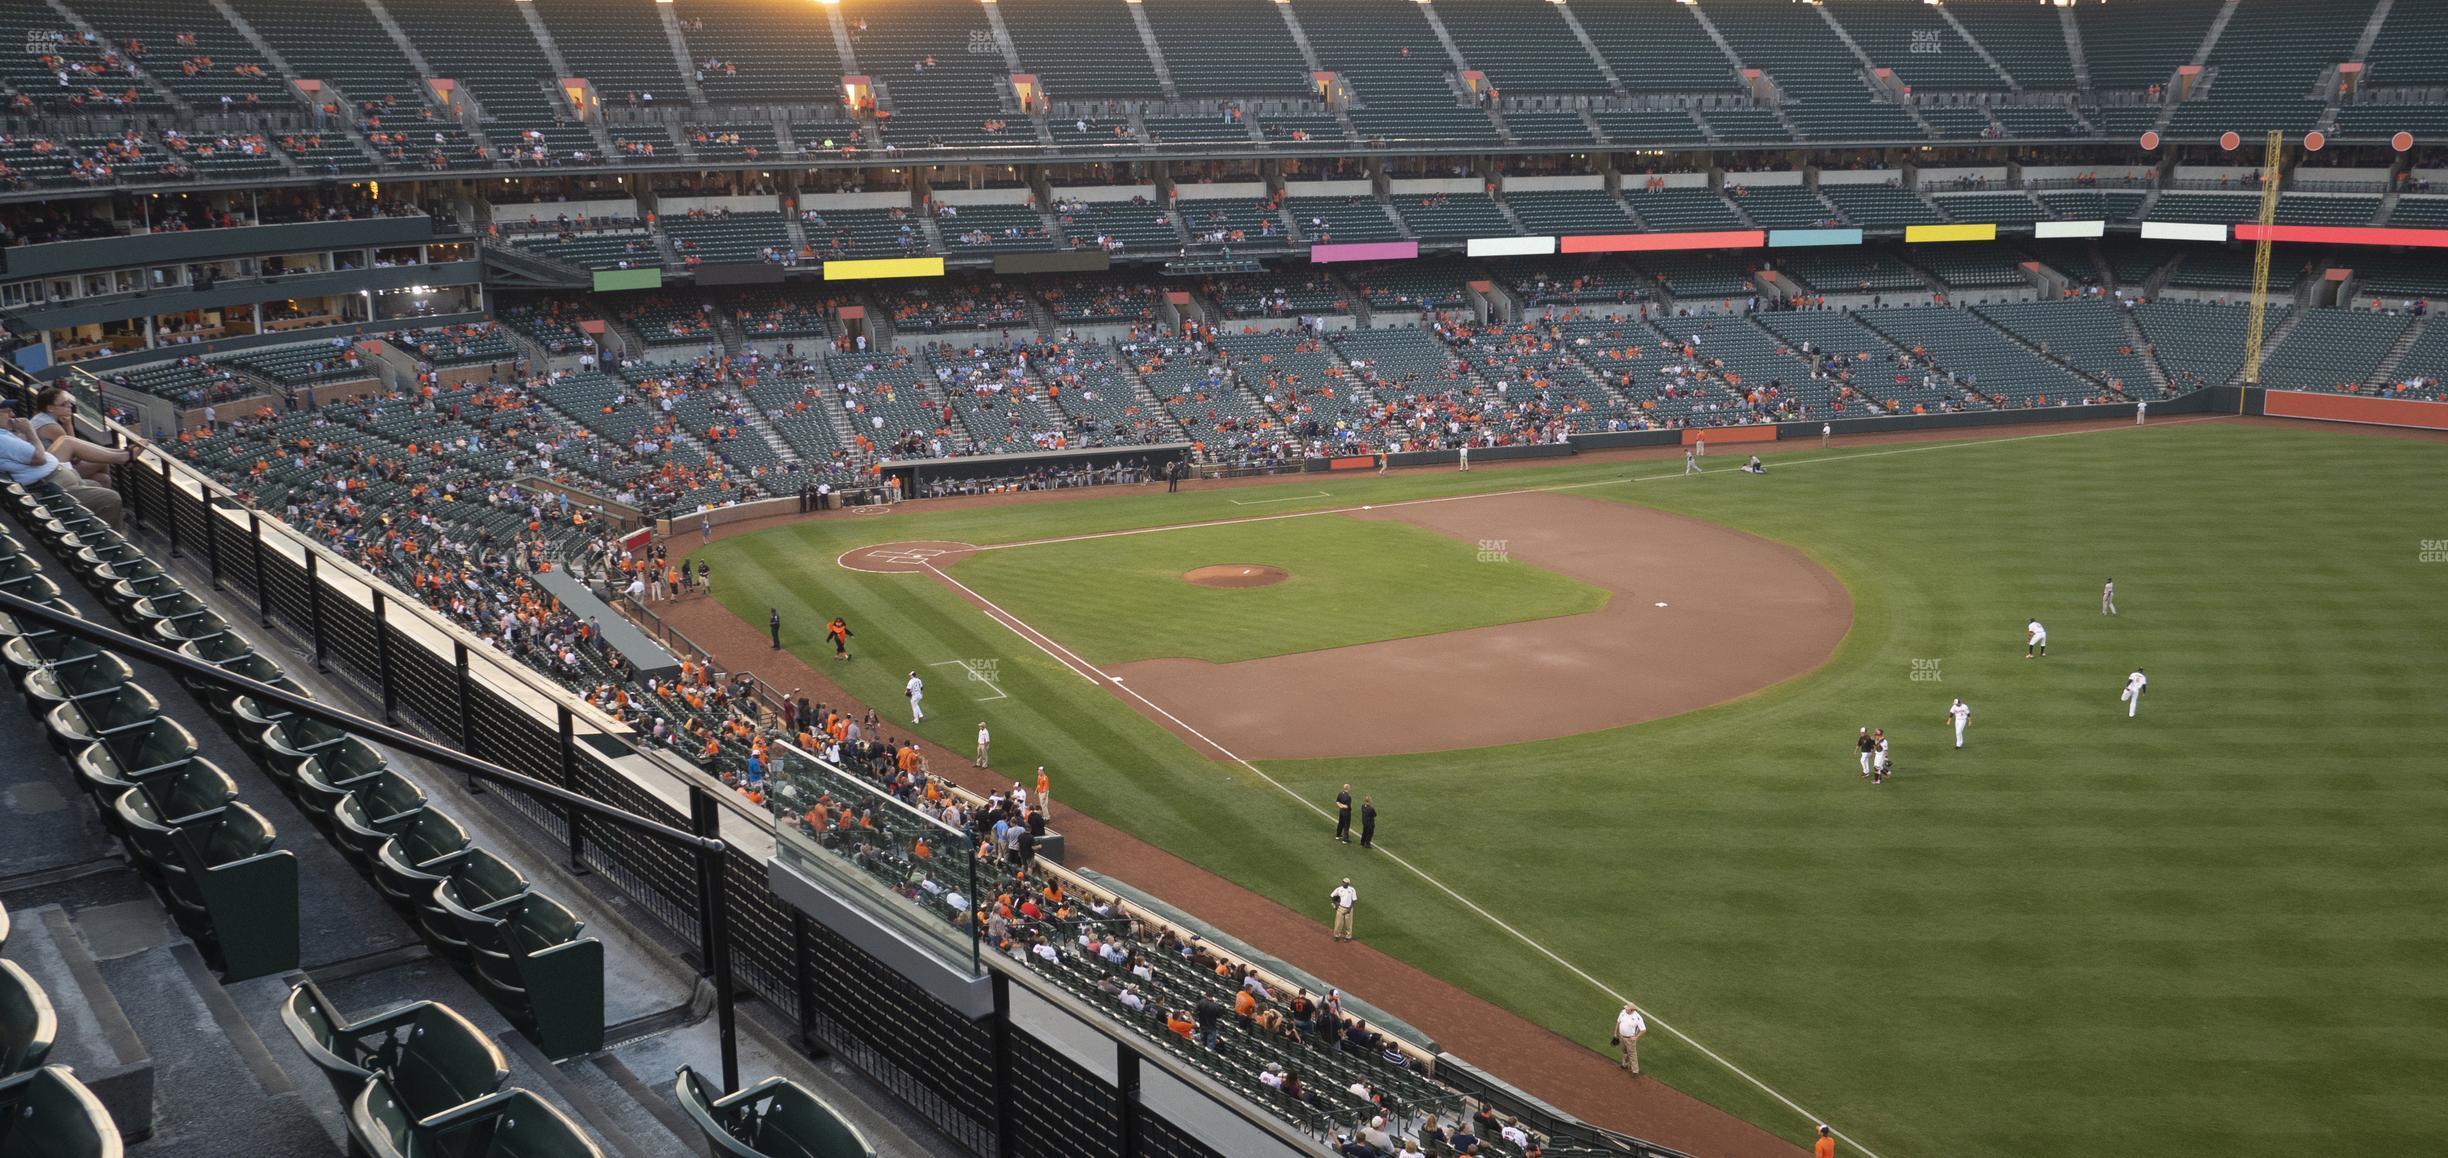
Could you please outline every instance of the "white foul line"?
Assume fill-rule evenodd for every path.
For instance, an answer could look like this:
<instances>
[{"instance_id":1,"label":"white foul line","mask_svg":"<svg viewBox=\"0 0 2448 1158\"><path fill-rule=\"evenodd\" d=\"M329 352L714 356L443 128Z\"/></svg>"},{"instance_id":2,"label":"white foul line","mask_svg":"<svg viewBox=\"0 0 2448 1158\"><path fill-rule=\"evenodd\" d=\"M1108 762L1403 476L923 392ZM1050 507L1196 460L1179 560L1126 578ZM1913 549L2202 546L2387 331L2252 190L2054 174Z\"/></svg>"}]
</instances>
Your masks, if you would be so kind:
<instances>
[{"instance_id":1,"label":"white foul line","mask_svg":"<svg viewBox=\"0 0 2448 1158\"><path fill-rule=\"evenodd\" d=\"M1074 653L966 585L928 564L926 569L991 611L998 622L1089 679L1091 683L1107 684L1146 706L1201 742L1324 819L1328 816L1324 808L1299 794L1116 677L1101 672ZM1374 847L1406 870L1619 1003L1633 1004L1627 997L1414 864L1380 844ZM1816 1125L1826 1121L1641 1006L1656 1025ZM1880 1158L1864 1144L1840 1131L1833 1132L1868 1158Z\"/></svg>"},{"instance_id":2,"label":"white foul line","mask_svg":"<svg viewBox=\"0 0 2448 1158\"><path fill-rule=\"evenodd\" d=\"M1090 682L1121 691L1323 819L1330 816L1323 807L1296 792L1114 676L1108 675L973 589L926 561L923 569L969 596L1011 631ZM1618 1003L1635 1004L1631 999L1400 855L1386 851L1387 858ZM2120 426L1977 440L1952 441L1783 462L1780 467L1836 462L1934 450L2076 436L2132 428ZM1040 545L1224 525L1344 513L1364 508L1349 507L1089 534L984 546L980 550ZM1644 1005L1639 1008L1660 1028L1815 1125L1827 1121L1664 1020ZM1689 477L1679 470L1670 473L1371 504L1389 508L1472 499L1565 491L1605 485ZM1881 1157L1859 1140L1831 1126L1831 1132L1868 1158ZM2223 414L2160 423L2170 425L2217 420Z\"/></svg>"}]
</instances>

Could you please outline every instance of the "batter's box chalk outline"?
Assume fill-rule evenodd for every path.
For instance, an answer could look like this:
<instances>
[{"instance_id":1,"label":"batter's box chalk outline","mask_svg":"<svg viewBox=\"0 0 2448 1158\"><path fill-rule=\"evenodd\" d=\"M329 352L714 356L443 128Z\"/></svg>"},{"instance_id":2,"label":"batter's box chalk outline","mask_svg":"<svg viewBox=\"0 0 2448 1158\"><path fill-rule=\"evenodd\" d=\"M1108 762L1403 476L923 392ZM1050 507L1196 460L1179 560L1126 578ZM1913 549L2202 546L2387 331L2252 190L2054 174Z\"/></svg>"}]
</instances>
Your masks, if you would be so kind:
<instances>
[{"instance_id":1,"label":"batter's box chalk outline","mask_svg":"<svg viewBox=\"0 0 2448 1158\"><path fill-rule=\"evenodd\" d=\"M994 695L977 699L981 703L1010 697L995 681L979 671L972 660L950 660L929 664L928 667L939 667L954 666L962 668L970 680L983 683L994 691Z\"/></svg>"}]
</instances>

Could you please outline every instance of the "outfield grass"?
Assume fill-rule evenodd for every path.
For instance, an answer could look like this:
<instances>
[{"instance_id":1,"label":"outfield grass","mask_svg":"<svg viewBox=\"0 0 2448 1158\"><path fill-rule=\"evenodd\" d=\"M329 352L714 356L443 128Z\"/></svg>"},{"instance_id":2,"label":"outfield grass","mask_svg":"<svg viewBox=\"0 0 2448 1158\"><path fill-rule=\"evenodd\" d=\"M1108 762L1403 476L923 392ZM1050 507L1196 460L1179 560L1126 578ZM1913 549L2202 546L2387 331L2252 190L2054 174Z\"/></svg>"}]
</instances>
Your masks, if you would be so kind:
<instances>
[{"instance_id":1,"label":"outfield grass","mask_svg":"<svg viewBox=\"0 0 2448 1158\"><path fill-rule=\"evenodd\" d=\"M2448 563L2418 563L2421 540L2448 538L2439 503L2448 450L2435 444L2212 423L1774 457L1771 476L1671 477L1671 462L1332 481L1336 495L1275 508L1326 507L1483 488L1639 478L1579 491L1710 518L1804 548L1849 585L1854 632L1823 671L1729 706L1626 729L1464 754L1267 765L1266 772L1320 803L1344 780L1376 796L1387 846L1885 1156L2431 1152L2448 1132L2448 977L2439 915L2448 897L2448 729L2438 699L2448 680ZM1212 492L828 521L715 544L722 599L760 624L770 604L797 625L848 613L866 646L845 677L853 692L889 705L904 669L945 659L999 657L1007 699L959 706L970 687L931 685L929 734L958 748L975 718L992 720L1003 760L1052 767L1058 807L1082 808L1302 911L1316 912L1324 881L1349 872L1370 899L1360 932L1373 944L1595 1046L1612 1012L1603 994L1415 877L1324 837L1323 821L1245 770L1211 764L923 576L850 575L830 565L850 545L927 537L985 543L1245 514ZM1805 1122L1669 1037L1643 1056L1662 1078L1800 1140ZM1863 722L1895 733L1899 777L1875 790L1854 775L1850 737ZM2155 681L2141 719L2127 721L2115 692L2135 664ZM1974 707L1970 749L1950 751L1941 713L1954 694ZM2021 659L2025 616L2050 624L2052 657ZM2099 582L2117 579L2123 616L2097 615ZM1936 661L1937 683L1914 681L1915 660Z\"/></svg>"},{"instance_id":2,"label":"outfield grass","mask_svg":"<svg viewBox=\"0 0 2448 1158\"><path fill-rule=\"evenodd\" d=\"M1194 658L1219 663L1596 611L1608 600L1606 591L1533 566L1475 567L1476 545L1407 524L1333 516L1200 527L1149 535L1086 539L977 553L951 568L962 581L1095 664L1113 664L1152 658ZM1266 587L1221 588L1193 585L1182 578L1194 567L1257 563L1284 569L1287 579Z\"/></svg>"}]
</instances>

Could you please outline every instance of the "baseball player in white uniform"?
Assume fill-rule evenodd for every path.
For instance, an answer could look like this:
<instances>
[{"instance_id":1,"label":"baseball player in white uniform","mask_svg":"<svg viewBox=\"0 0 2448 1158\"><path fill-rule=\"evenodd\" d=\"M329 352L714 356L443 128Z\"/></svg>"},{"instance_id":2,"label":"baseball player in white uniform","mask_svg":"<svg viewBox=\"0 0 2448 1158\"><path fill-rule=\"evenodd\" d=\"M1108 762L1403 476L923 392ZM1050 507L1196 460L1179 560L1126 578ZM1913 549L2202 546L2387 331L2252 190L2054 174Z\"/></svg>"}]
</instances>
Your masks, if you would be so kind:
<instances>
[{"instance_id":1,"label":"baseball player in white uniform","mask_svg":"<svg viewBox=\"0 0 2448 1158\"><path fill-rule=\"evenodd\" d=\"M2136 417L2136 422L2137 426L2145 424L2148 404L2147 400L2141 400L2137 402Z\"/></svg>"},{"instance_id":2,"label":"baseball player in white uniform","mask_svg":"<svg viewBox=\"0 0 2448 1158\"><path fill-rule=\"evenodd\" d=\"M2102 594L2101 614L2113 616L2117 614L2114 602L2115 592L2115 585L2112 578L2104 583Z\"/></svg>"},{"instance_id":3,"label":"baseball player in white uniform","mask_svg":"<svg viewBox=\"0 0 2448 1158\"><path fill-rule=\"evenodd\" d=\"M1857 737L1857 745L1861 775L1867 779L1873 775L1873 760L1876 744L1871 737L1869 726L1862 726Z\"/></svg>"},{"instance_id":4,"label":"baseball player in white uniform","mask_svg":"<svg viewBox=\"0 0 2448 1158\"><path fill-rule=\"evenodd\" d=\"M2027 622L2027 651L2026 658L2032 658L2036 652L2039 657L2046 658L2047 634L2045 627L2035 617Z\"/></svg>"},{"instance_id":5,"label":"baseball player in white uniform","mask_svg":"<svg viewBox=\"0 0 2448 1158\"><path fill-rule=\"evenodd\" d=\"M910 671L905 687L905 694L909 701L913 716L913 723L924 721L922 705L924 690L923 682L915 671Z\"/></svg>"},{"instance_id":6,"label":"baseball player in white uniform","mask_svg":"<svg viewBox=\"0 0 2448 1158\"><path fill-rule=\"evenodd\" d=\"M1875 745L1874 770L1873 780L1874 784L1882 784L1891 772L1890 744L1882 729L1874 732Z\"/></svg>"},{"instance_id":7,"label":"baseball player in white uniform","mask_svg":"<svg viewBox=\"0 0 2448 1158\"><path fill-rule=\"evenodd\" d=\"M1967 723L1971 712L1967 705L1959 698L1955 698L1947 713L1952 723L1954 732L1955 748L1960 749L1964 747L1964 737Z\"/></svg>"},{"instance_id":8,"label":"baseball player in white uniform","mask_svg":"<svg viewBox=\"0 0 2448 1158\"><path fill-rule=\"evenodd\" d=\"M2127 683L2119 699L2128 704L2128 718L2136 717L2139 704L2147 688L2149 682L2143 670L2137 667L2129 676Z\"/></svg>"}]
</instances>

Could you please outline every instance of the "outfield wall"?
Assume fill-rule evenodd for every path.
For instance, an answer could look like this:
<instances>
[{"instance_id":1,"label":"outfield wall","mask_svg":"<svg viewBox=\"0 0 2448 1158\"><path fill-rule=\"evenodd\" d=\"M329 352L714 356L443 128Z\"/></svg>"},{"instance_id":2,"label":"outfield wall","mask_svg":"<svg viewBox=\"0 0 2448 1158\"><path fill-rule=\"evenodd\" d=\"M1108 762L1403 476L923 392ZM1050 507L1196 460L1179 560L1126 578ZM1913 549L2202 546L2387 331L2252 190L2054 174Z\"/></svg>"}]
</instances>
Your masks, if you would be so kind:
<instances>
[{"instance_id":1,"label":"outfield wall","mask_svg":"<svg viewBox=\"0 0 2448 1158\"><path fill-rule=\"evenodd\" d=\"M2263 391L2261 412L2270 416L2421 429L2448 430L2448 404L2415 400L2376 398L2353 395L2282 391Z\"/></svg>"}]
</instances>

